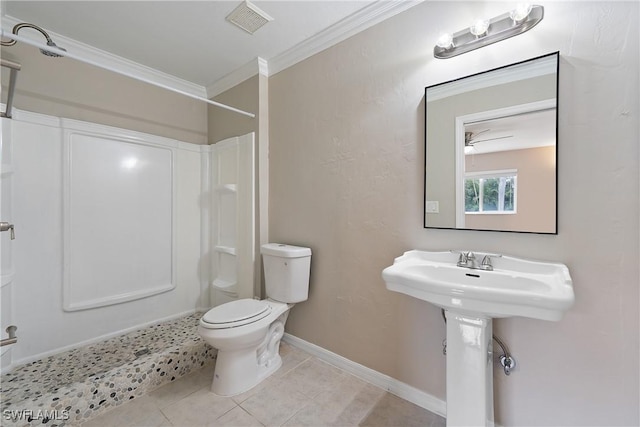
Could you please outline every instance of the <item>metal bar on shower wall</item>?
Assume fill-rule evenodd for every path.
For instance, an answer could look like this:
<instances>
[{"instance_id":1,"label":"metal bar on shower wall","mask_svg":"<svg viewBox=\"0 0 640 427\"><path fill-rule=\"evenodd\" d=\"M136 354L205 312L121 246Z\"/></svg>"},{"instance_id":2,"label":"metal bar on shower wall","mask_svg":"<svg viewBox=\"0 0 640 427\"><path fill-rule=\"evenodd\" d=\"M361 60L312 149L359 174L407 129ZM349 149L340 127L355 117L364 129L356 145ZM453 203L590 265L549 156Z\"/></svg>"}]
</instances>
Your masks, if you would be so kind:
<instances>
[{"instance_id":1,"label":"metal bar on shower wall","mask_svg":"<svg viewBox=\"0 0 640 427\"><path fill-rule=\"evenodd\" d=\"M146 78L106 65L71 52L63 51L54 47L39 43L18 35L6 32L4 29L0 29L0 36L24 43L43 50L60 55L119 74L165 89L221 108L244 115L248 117L255 118L255 114L208 99Z\"/></svg>"},{"instance_id":2,"label":"metal bar on shower wall","mask_svg":"<svg viewBox=\"0 0 640 427\"><path fill-rule=\"evenodd\" d=\"M6 328L7 335L8 333L8 338L7 338L0 340L0 347L17 343L18 339L16 335L15 334L16 329L17 331L17 327L15 325L11 325Z\"/></svg>"},{"instance_id":3,"label":"metal bar on shower wall","mask_svg":"<svg viewBox=\"0 0 640 427\"><path fill-rule=\"evenodd\" d=\"M2 66L17 70L19 71L21 68L21 64L18 63L7 59L2 58L0 61L1 66Z\"/></svg>"},{"instance_id":4,"label":"metal bar on shower wall","mask_svg":"<svg viewBox=\"0 0 640 427\"><path fill-rule=\"evenodd\" d=\"M10 74L7 98L6 107L4 112L0 113L0 117L11 118L11 113L15 88L16 85L17 73L21 68L21 64L16 62L5 59L1 59L0 66L6 67L10 69Z\"/></svg>"}]
</instances>

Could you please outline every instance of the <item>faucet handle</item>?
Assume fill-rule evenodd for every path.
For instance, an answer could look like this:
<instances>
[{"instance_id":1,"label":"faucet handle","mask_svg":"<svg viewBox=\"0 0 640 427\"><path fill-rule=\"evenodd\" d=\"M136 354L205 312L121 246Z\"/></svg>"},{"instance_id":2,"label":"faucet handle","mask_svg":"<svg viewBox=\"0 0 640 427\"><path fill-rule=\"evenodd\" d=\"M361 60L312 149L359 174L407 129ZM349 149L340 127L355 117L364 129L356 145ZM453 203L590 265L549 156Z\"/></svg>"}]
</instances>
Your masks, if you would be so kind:
<instances>
[{"instance_id":1,"label":"faucet handle","mask_svg":"<svg viewBox=\"0 0 640 427\"><path fill-rule=\"evenodd\" d=\"M456 250L450 250L451 253L454 253L459 255L458 261L457 262L457 266L462 267L466 266L468 260L469 252L467 252Z\"/></svg>"},{"instance_id":2,"label":"faucet handle","mask_svg":"<svg viewBox=\"0 0 640 427\"><path fill-rule=\"evenodd\" d=\"M493 270L493 266L491 260L491 258L498 258L503 256L500 254L485 254L482 261L481 265L481 269L486 270L492 271Z\"/></svg>"}]
</instances>

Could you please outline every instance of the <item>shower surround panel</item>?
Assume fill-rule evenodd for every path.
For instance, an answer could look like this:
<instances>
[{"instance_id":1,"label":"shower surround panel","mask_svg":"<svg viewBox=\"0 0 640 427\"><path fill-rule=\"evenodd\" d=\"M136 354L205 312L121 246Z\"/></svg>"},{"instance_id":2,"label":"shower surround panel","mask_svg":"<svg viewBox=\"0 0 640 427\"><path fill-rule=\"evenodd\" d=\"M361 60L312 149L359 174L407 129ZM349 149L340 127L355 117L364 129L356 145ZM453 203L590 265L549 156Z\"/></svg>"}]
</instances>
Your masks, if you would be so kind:
<instances>
[{"instance_id":1,"label":"shower surround panel","mask_svg":"<svg viewBox=\"0 0 640 427\"><path fill-rule=\"evenodd\" d=\"M175 150L168 146L94 132L65 130L63 136L63 226L64 232L63 307L67 312L110 305L142 298L172 290L176 285L174 250L175 208Z\"/></svg>"},{"instance_id":2,"label":"shower surround panel","mask_svg":"<svg viewBox=\"0 0 640 427\"><path fill-rule=\"evenodd\" d=\"M206 208L200 201L207 190L201 181L202 158L210 155L211 148L132 131L16 110L10 123L14 164L12 211L17 230L12 253L15 267L14 317L19 341L12 349L12 365L21 364L81 345L103 340L158 321L192 313L197 308L207 308L208 299L199 268L203 255L201 246L202 234L200 221Z\"/></svg>"}]
</instances>

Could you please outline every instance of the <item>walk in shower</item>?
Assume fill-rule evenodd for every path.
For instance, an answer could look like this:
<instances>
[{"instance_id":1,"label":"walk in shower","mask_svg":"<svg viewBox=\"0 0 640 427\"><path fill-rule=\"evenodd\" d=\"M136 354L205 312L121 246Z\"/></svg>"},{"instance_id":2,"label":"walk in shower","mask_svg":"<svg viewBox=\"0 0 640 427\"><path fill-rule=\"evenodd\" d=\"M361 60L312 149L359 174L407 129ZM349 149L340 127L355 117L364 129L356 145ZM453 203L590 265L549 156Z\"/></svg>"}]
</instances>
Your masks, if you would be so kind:
<instances>
[{"instance_id":1,"label":"walk in shower","mask_svg":"<svg viewBox=\"0 0 640 427\"><path fill-rule=\"evenodd\" d=\"M12 62L11 77L3 79L3 94L10 85L11 98L2 107L7 114L1 120L1 219L11 233L0 233L1 278L0 325L6 345L2 346L2 410L65 410L72 421L80 421L213 361L216 352L202 342L196 332L199 313L230 299L254 296L255 255L254 133L232 138L213 145L200 145L135 131L21 110L12 105L19 62ZM56 419L54 425L63 425L67 420ZM4 330L13 325L12 338Z\"/></svg>"},{"instance_id":2,"label":"walk in shower","mask_svg":"<svg viewBox=\"0 0 640 427\"><path fill-rule=\"evenodd\" d=\"M51 373L51 366L56 366L55 377L46 379L42 390L31 384L20 405L52 403L48 410L56 407L51 390L73 389L87 397L96 390L120 383L143 361L149 365L179 363L174 375L167 377L151 372L131 390L119 388L114 398L94 400L74 399L72 416L84 419L105 407L121 403L123 394L131 398L213 360L214 351L201 341L195 330L200 312L232 298L253 296L254 247L253 134L231 139L212 146L198 145L106 126L14 110L14 120L2 118L2 213L15 227L15 241L2 232L2 328L17 324L18 342L2 347L3 378L2 385L3 404L15 403L20 394L19 383L30 384L30 373L35 368ZM164 329L165 333L151 342L149 329ZM85 361L84 370L74 357Z\"/></svg>"}]
</instances>

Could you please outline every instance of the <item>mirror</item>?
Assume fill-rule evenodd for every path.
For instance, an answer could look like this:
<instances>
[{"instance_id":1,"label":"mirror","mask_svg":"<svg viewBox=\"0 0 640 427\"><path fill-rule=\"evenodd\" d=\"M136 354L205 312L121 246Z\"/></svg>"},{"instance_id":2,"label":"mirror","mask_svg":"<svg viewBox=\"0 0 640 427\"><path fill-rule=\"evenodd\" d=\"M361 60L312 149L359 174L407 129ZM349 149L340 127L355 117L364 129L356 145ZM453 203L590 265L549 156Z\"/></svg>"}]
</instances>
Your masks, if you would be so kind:
<instances>
[{"instance_id":1,"label":"mirror","mask_svg":"<svg viewBox=\"0 0 640 427\"><path fill-rule=\"evenodd\" d=\"M434 228L501 231L550 234L557 234L557 104L559 52L550 54L425 88L425 175L424 228Z\"/></svg>"}]
</instances>

